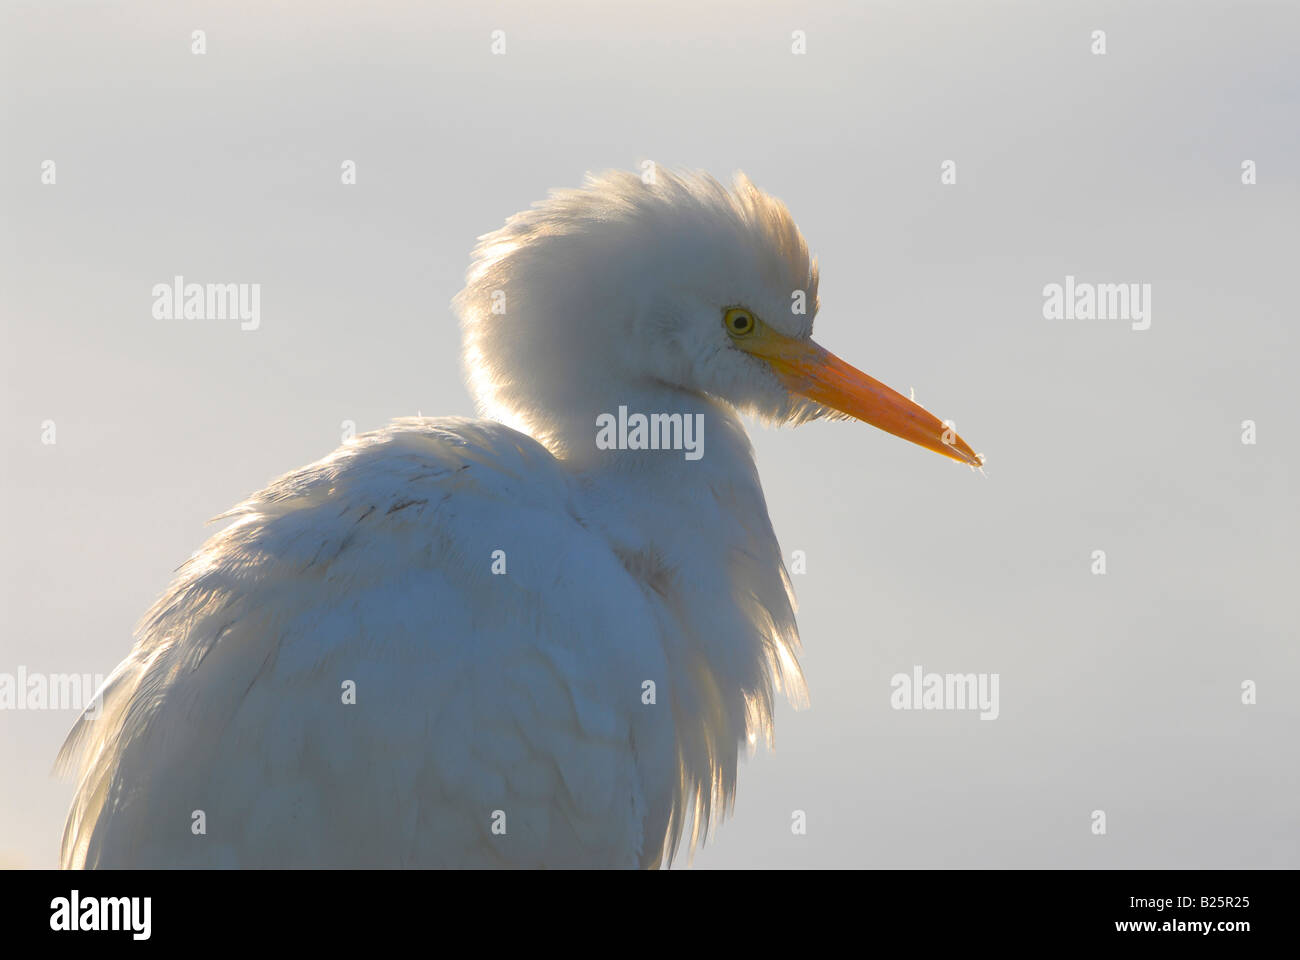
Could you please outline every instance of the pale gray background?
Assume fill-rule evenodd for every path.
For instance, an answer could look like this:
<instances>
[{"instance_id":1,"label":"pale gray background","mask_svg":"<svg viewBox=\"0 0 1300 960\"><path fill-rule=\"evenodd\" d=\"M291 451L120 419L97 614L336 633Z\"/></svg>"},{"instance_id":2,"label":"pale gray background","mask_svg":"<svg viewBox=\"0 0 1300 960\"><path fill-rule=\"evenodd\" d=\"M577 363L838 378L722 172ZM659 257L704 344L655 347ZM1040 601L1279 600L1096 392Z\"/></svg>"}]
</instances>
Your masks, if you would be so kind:
<instances>
[{"instance_id":1,"label":"pale gray background","mask_svg":"<svg viewBox=\"0 0 1300 960\"><path fill-rule=\"evenodd\" d=\"M346 418L369 430L403 414L470 414L450 310L474 238L555 186L576 185L585 171L655 161L729 174L739 168L788 203L823 265L818 340L948 418L990 459L989 480L858 423L754 432L772 515L785 551L806 550L809 572L797 579L811 710L779 712L777 747L744 765L735 816L696 859L697 866L1300 866L1296 612L1297 470L1295 351L1300 85L1296 3L973 3L333 4L302 3L5 3L3 21L3 353L3 579L0 670L108 672L129 648L131 628L180 563L211 531L202 523L279 473L331 451ZM48 776L71 713L0 713L0 864L52 866L71 785ZM911 668L1001 673L1001 719L890 710L888 677ZM154 321L150 288L178 273L197 281L262 283L262 329L246 334L232 321ZM1065 277L1153 284L1153 328L1138 334L1122 321L1044 321L1041 289ZM489 55L489 32L507 30L508 55ZM1091 30L1107 30L1108 56L1090 55ZM790 55L791 30L808 31L808 55ZM1090 575L1092 550L1107 550L1109 575ZM1258 186L1240 185L1242 160L1258 162ZM208 54L190 55L192 29L207 30ZM339 185L344 159L357 161L359 184ZM1090 812L1108 813L1108 836L1090 834ZM57 161L58 186L39 184L44 159ZM1245 418L1258 421L1258 446L1239 442ZM943 160L958 162L958 184L939 185ZM1245 679L1259 683L1258 706L1239 703ZM808 836L790 834L793 810L808 812ZM39 444L44 419L57 421L57 446Z\"/></svg>"}]
</instances>

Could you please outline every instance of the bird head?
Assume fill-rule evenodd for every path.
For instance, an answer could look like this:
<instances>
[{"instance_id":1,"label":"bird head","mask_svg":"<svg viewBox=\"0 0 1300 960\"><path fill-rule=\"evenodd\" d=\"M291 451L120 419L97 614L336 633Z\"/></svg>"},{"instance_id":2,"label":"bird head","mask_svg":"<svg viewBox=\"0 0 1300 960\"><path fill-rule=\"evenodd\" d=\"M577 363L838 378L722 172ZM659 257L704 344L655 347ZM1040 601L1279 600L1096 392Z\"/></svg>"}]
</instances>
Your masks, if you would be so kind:
<instances>
[{"instance_id":1,"label":"bird head","mask_svg":"<svg viewBox=\"0 0 1300 960\"><path fill-rule=\"evenodd\" d=\"M657 170L652 178L621 171L590 176L582 188L558 191L481 239L465 287L454 302L464 327L466 370L482 411L556 445L564 410L584 418L619 401L621 392L645 383L707 395L768 422L799 422L824 416L856 418L957 461L979 467L982 459L947 425L919 405L835 356L811 339L818 304L818 267L786 207L739 174L729 189L711 176Z\"/></svg>"}]
</instances>

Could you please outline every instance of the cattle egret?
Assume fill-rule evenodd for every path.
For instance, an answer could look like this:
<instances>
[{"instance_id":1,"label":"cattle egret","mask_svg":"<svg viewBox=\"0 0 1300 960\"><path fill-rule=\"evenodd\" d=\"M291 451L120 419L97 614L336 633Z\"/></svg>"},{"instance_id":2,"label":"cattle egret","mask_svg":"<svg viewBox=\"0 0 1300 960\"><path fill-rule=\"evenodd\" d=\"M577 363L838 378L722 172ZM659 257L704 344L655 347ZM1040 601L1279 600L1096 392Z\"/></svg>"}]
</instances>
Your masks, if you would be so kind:
<instances>
[{"instance_id":1,"label":"cattle egret","mask_svg":"<svg viewBox=\"0 0 1300 960\"><path fill-rule=\"evenodd\" d=\"M72 729L59 761L78 778L60 853L64 867L666 866L732 807L739 747L770 740L775 693L803 698L793 597L740 414L795 424L821 416L853 417L973 467L982 459L935 416L812 342L818 268L786 207L739 175L730 189L707 175L659 172L653 184L625 172L590 177L581 189L558 191L481 239L455 308L462 323L467 378L483 419L411 417L351 440L325 458L281 477L222 516L231 522L193 555L140 624L134 646Z\"/></svg>"}]
</instances>

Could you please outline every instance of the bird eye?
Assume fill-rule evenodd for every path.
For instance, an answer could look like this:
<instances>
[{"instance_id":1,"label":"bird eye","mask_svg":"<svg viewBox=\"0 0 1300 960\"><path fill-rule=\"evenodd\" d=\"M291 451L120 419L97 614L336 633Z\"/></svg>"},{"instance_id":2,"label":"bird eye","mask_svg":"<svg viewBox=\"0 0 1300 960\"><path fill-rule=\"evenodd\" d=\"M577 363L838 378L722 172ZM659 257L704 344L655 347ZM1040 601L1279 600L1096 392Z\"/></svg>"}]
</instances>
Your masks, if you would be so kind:
<instances>
[{"instance_id":1,"label":"bird eye","mask_svg":"<svg viewBox=\"0 0 1300 960\"><path fill-rule=\"evenodd\" d=\"M754 330L756 322L754 315L746 309L733 307L726 310L724 314L724 326L729 334L734 337L746 336Z\"/></svg>"}]
</instances>

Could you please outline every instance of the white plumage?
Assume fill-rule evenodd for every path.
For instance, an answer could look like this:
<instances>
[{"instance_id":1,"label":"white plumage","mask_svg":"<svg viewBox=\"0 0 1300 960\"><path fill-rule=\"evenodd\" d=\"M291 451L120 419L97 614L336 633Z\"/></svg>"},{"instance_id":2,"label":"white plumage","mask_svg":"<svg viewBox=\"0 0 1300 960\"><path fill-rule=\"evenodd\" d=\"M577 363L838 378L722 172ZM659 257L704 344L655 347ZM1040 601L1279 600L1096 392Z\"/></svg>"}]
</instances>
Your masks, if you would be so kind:
<instances>
[{"instance_id":1,"label":"white plumage","mask_svg":"<svg viewBox=\"0 0 1300 960\"><path fill-rule=\"evenodd\" d=\"M730 191L707 176L661 174L657 185L614 173L552 196L483 239L458 300L470 383L486 420L408 418L350 442L321 461L282 477L226 515L233 521L191 559L143 621L133 650L104 685L101 707L78 720L59 759L80 775L61 850L64 866L656 866L669 861L684 836L692 846L733 798L738 748L770 735L774 693L803 697L792 595L738 411L781 422L843 411L967 463L979 462L961 439L941 438L939 421L810 342L817 269L785 208L741 178ZM694 461L673 450L600 449L595 419L618 409L704 417L704 456ZM807 314L791 312L792 291L804 292Z\"/></svg>"}]
</instances>

